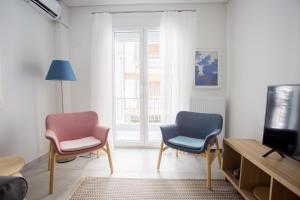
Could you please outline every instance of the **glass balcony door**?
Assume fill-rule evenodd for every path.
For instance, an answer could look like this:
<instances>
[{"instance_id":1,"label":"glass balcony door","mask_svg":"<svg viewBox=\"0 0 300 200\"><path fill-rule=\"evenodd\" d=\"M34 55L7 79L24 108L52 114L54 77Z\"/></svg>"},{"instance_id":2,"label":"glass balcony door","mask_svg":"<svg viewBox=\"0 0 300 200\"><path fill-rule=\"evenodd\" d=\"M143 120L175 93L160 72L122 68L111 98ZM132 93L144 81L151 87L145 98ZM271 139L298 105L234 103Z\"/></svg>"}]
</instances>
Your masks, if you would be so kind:
<instances>
[{"instance_id":1,"label":"glass balcony door","mask_svg":"<svg viewBox=\"0 0 300 200\"><path fill-rule=\"evenodd\" d=\"M147 84L145 88L146 90L146 100L145 104L146 110L147 130L145 135L147 144L151 145L159 143L161 139L160 124L161 126L161 101L162 95L160 92L161 68L159 51L160 49L160 35L158 30L147 29L145 36L146 40L146 53L145 58L146 62L145 64L146 68L145 73L146 80L145 81Z\"/></svg>"},{"instance_id":2,"label":"glass balcony door","mask_svg":"<svg viewBox=\"0 0 300 200\"><path fill-rule=\"evenodd\" d=\"M161 136L159 129L160 119L160 111L159 107L160 101L159 87L160 73L159 44L159 32L154 30L146 29L141 29L137 30L123 30L114 32L114 118L114 142L116 146L155 146L159 143Z\"/></svg>"}]
</instances>

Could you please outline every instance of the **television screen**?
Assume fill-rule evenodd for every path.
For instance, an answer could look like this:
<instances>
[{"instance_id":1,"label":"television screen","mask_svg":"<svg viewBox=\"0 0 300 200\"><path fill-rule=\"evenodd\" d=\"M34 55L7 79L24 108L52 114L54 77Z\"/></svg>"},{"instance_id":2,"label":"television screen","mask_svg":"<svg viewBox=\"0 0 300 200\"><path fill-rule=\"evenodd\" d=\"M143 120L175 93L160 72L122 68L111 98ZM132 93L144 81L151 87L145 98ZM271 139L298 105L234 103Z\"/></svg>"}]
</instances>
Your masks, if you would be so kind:
<instances>
[{"instance_id":1,"label":"television screen","mask_svg":"<svg viewBox=\"0 0 300 200\"><path fill-rule=\"evenodd\" d=\"M300 161L300 100L300 85L281 85L277 86L268 86L266 111L264 132L263 139L263 143L273 149L290 156L296 160Z\"/></svg>"}]
</instances>

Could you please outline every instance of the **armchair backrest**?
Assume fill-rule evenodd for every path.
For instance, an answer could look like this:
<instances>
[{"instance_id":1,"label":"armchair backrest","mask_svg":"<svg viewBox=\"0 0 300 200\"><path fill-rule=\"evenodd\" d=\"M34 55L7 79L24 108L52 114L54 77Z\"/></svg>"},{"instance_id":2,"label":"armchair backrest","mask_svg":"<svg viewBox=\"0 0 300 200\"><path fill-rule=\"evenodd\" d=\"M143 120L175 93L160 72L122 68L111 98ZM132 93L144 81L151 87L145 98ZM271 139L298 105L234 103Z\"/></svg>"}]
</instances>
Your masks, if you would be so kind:
<instances>
[{"instance_id":1,"label":"armchair backrest","mask_svg":"<svg viewBox=\"0 0 300 200\"><path fill-rule=\"evenodd\" d=\"M89 112L66 113L55 114L51 114L46 117L46 127L47 131L49 129L55 132L60 142L61 141L79 139L85 137L91 136L95 127L98 123L98 118L97 113L92 111L87 111Z\"/></svg>"},{"instance_id":2,"label":"armchair backrest","mask_svg":"<svg viewBox=\"0 0 300 200\"><path fill-rule=\"evenodd\" d=\"M182 111L177 114L176 121L176 123L180 129L181 134L188 137L203 139L212 132L218 129L222 130L223 120L222 116L218 114L199 113L184 111Z\"/></svg>"}]
</instances>

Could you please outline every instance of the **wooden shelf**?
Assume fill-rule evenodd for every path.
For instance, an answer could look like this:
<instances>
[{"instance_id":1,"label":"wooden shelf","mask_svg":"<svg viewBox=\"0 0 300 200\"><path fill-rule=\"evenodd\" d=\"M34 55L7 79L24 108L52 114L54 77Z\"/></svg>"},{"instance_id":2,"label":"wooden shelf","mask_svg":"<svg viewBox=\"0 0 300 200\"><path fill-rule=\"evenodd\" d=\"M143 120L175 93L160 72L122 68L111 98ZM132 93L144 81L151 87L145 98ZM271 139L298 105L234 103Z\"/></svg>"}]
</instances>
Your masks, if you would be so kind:
<instances>
[{"instance_id":1,"label":"wooden shelf","mask_svg":"<svg viewBox=\"0 0 300 200\"><path fill-rule=\"evenodd\" d=\"M233 176L232 172L229 170L225 170L223 171L225 176L231 183L232 184L237 187L239 186L239 180Z\"/></svg>"},{"instance_id":2,"label":"wooden shelf","mask_svg":"<svg viewBox=\"0 0 300 200\"><path fill-rule=\"evenodd\" d=\"M270 196L269 200L295 200L300 198L300 163L288 157L287 158L283 158L276 154L272 154L267 157L261 157L264 153L270 150L269 148L254 140L238 139L225 139L223 143L224 144L223 163L222 168L225 176L240 193L245 199L253 200L257 200L253 193L254 188L259 186L270 187ZM233 176L233 169L236 169L240 167L240 177L238 179Z\"/></svg>"},{"instance_id":3,"label":"wooden shelf","mask_svg":"<svg viewBox=\"0 0 300 200\"><path fill-rule=\"evenodd\" d=\"M255 197L259 200L269 200L270 196L270 187L256 187L253 192Z\"/></svg>"},{"instance_id":4,"label":"wooden shelf","mask_svg":"<svg viewBox=\"0 0 300 200\"><path fill-rule=\"evenodd\" d=\"M253 190L251 189L241 189L242 196L246 199L253 200L257 200L255 197L253 193Z\"/></svg>"}]
</instances>

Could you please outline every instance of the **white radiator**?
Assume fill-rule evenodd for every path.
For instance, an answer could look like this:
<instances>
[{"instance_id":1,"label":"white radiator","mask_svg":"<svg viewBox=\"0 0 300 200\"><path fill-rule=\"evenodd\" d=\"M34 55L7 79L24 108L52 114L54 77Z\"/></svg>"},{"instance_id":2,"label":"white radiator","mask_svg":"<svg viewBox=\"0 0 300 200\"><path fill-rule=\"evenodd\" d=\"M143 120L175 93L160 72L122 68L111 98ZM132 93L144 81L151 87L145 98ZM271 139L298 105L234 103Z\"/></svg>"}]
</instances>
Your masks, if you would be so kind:
<instances>
[{"instance_id":1,"label":"white radiator","mask_svg":"<svg viewBox=\"0 0 300 200\"><path fill-rule=\"evenodd\" d=\"M191 97L190 100L190 111L194 112L205 113L216 113L222 115L223 119L223 128L221 133L218 137L219 141L219 144L222 144L223 139L225 135L225 104L226 106L225 98L221 97Z\"/></svg>"}]
</instances>

